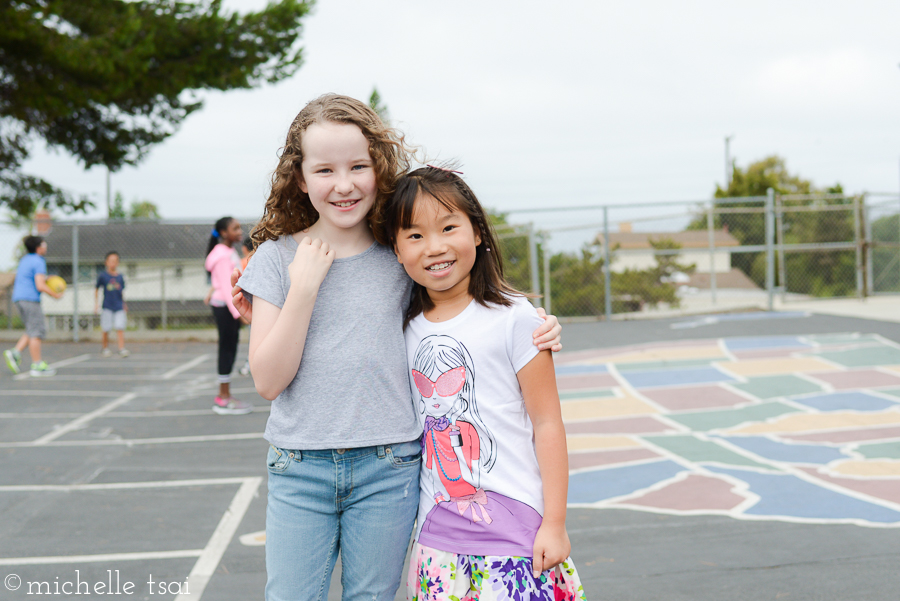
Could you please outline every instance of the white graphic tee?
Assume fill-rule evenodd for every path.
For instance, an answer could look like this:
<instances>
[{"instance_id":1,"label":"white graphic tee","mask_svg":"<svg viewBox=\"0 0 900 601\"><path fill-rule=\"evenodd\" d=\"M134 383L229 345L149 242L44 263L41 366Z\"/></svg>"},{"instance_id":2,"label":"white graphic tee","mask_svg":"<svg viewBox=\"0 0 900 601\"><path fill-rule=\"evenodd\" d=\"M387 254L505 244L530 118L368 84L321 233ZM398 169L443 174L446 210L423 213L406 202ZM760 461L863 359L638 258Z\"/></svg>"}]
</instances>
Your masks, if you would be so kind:
<instances>
[{"instance_id":1,"label":"white graphic tee","mask_svg":"<svg viewBox=\"0 0 900 601\"><path fill-rule=\"evenodd\" d=\"M431 548L462 554L530 557L543 511L542 485L534 447L534 433L515 374L539 353L531 334L543 321L524 297L513 297L512 307L492 305L488 308L473 301L462 313L445 322L431 323L422 314L411 321L405 332L411 387L415 406L423 431L423 452L417 534L418 542Z\"/></svg>"}]
</instances>

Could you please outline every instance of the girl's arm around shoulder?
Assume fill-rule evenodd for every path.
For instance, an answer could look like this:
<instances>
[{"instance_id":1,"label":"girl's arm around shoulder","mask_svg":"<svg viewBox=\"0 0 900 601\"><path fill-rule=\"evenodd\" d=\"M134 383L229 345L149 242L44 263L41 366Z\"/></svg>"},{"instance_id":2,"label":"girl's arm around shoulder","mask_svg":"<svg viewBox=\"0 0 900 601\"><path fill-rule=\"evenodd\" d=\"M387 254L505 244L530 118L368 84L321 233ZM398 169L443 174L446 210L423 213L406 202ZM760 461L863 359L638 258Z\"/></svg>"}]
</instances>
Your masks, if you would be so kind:
<instances>
[{"instance_id":1,"label":"girl's arm around shoulder","mask_svg":"<svg viewBox=\"0 0 900 601\"><path fill-rule=\"evenodd\" d=\"M517 376L522 392L526 409L534 428L535 451L541 475L544 501L544 511L542 524L535 538L533 560L534 576L559 564L569 556L571 547L565 525L568 478L568 461L565 430L563 425L552 357L550 351L541 352L517 372Z\"/></svg>"}]
</instances>

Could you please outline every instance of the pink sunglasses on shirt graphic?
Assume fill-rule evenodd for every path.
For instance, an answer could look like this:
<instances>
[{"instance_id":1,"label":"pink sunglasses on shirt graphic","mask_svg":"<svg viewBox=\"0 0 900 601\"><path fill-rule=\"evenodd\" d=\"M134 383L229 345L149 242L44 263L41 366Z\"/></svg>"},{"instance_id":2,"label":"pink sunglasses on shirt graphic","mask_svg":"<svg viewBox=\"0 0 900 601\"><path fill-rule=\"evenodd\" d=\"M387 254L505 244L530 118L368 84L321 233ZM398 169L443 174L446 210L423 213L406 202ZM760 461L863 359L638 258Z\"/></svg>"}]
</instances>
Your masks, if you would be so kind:
<instances>
[{"instance_id":1,"label":"pink sunglasses on shirt graphic","mask_svg":"<svg viewBox=\"0 0 900 601\"><path fill-rule=\"evenodd\" d=\"M448 397L458 393L465 384L466 374L465 367L460 367L450 370L442 374L434 381L416 370L411 370L417 388L424 398L428 398L432 397L435 391L440 397Z\"/></svg>"}]
</instances>

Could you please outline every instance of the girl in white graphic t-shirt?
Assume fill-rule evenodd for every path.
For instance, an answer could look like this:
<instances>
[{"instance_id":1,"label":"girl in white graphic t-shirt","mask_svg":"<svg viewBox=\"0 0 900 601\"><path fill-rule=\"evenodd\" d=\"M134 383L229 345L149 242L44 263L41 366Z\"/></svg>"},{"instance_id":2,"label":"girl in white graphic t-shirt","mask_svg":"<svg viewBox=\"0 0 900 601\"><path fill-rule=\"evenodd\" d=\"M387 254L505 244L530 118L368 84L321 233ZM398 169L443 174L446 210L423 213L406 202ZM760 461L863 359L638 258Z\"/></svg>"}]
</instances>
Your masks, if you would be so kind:
<instances>
[{"instance_id":1,"label":"girl in white graphic t-shirt","mask_svg":"<svg viewBox=\"0 0 900 601\"><path fill-rule=\"evenodd\" d=\"M408 578L407 599L421 601L461 599L500 600L582 600L586 598L569 554L571 547L565 525L568 468L566 443L551 353L532 348L530 333L540 318L526 299L503 280L501 257L485 211L456 171L428 166L402 177L380 220L400 262L416 284L404 324L411 386L423 430L418 527Z\"/></svg>"}]
</instances>

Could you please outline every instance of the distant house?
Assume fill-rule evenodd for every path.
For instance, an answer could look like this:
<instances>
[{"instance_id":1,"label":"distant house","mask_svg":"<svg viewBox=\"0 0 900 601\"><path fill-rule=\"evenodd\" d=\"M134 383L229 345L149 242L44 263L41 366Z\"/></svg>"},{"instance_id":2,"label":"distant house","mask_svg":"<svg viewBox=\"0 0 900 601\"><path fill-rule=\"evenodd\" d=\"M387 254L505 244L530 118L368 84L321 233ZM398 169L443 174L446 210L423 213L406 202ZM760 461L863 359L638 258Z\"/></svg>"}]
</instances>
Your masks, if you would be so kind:
<instances>
[{"instance_id":1,"label":"distant house","mask_svg":"<svg viewBox=\"0 0 900 601\"><path fill-rule=\"evenodd\" d=\"M655 266L656 262L651 243L668 239L681 246L678 262L696 265L696 273L724 273L731 272L731 248L740 246L739 241L725 229L714 230L714 253L710 252L709 234L707 230L672 232L632 232L630 224L624 223L619 226L621 231L609 234L610 249L614 251L611 266L612 271L619 272L629 269L643 270ZM601 232L596 239L597 244L603 244L603 235Z\"/></svg>"},{"instance_id":2,"label":"distant house","mask_svg":"<svg viewBox=\"0 0 900 601\"><path fill-rule=\"evenodd\" d=\"M212 223L182 223L142 220L115 222L78 224L77 255L78 260L77 283L77 306L83 328L90 323L94 305L94 286L98 275L104 268L104 260L107 253L114 250L120 254L120 271L126 278L125 296L129 311L129 327L153 329L160 327L178 327L212 324L210 310L202 303L210 284L204 261ZM76 274L73 270L74 228L72 223L55 224L44 236L48 245L47 261L48 273L61 275L72 288L76 280ZM70 288L61 300L49 299L42 304L51 324L61 328L71 327L66 321L75 311L76 291ZM253 225L242 220L246 234Z\"/></svg>"}]
</instances>

